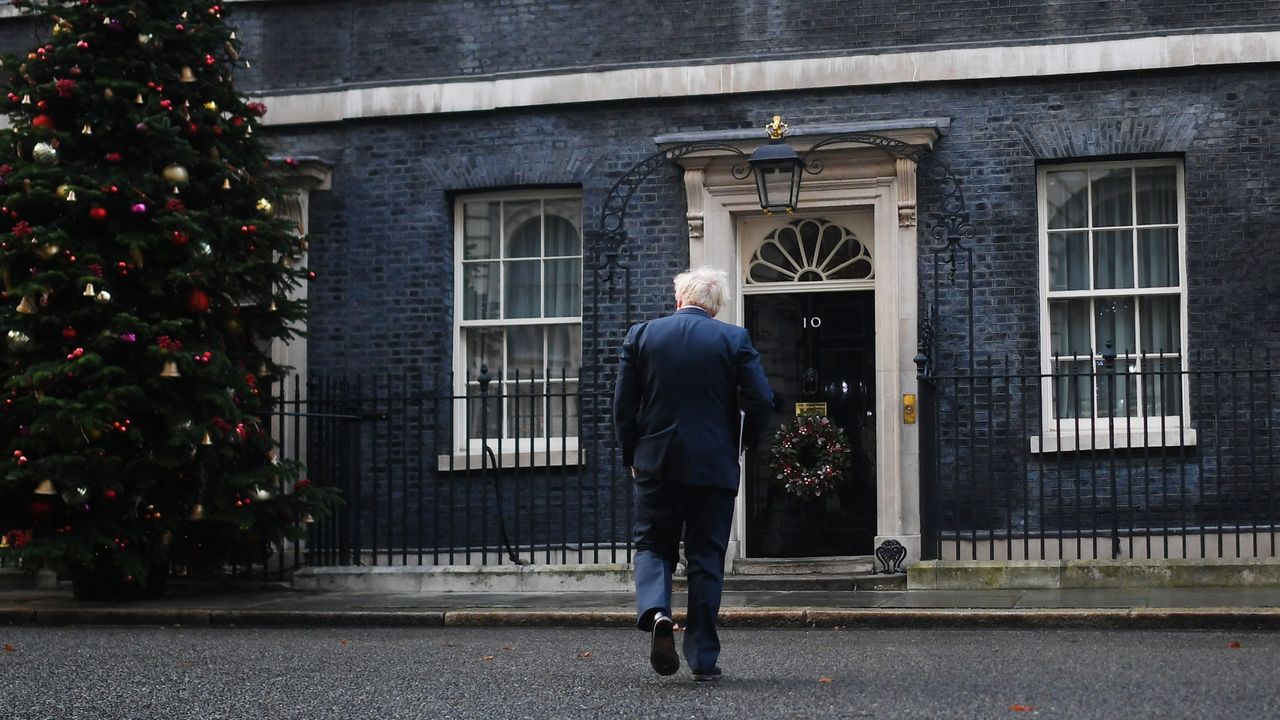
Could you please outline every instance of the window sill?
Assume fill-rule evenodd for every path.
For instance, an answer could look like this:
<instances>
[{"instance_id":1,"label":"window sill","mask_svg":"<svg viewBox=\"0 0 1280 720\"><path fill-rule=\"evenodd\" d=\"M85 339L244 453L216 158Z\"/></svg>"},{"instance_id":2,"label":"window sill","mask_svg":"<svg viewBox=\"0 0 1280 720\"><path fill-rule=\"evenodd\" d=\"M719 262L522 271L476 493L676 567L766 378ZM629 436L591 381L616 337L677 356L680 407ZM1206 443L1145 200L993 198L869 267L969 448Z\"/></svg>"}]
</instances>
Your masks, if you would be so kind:
<instances>
[{"instance_id":1,"label":"window sill","mask_svg":"<svg viewBox=\"0 0 1280 720\"><path fill-rule=\"evenodd\" d=\"M508 442L505 449L493 448L493 457L497 462L497 467L503 470L537 468L576 467L579 463L579 452L577 438L569 438L562 443L552 441L549 448L540 443L531 448L523 447L516 451ZM483 450L478 444L472 448L456 450L452 455L438 455L437 460L437 471L442 472L480 472L487 467L492 468L494 463L487 459Z\"/></svg>"},{"instance_id":2,"label":"window sill","mask_svg":"<svg viewBox=\"0 0 1280 720\"><path fill-rule=\"evenodd\" d=\"M1113 431L1105 429L1092 432L1072 433L1048 433L1042 436L1031 436L1030 441L1030 450L1032 454L1064 452L1084 452L1096 450L1143 449L1156 449L1193 446L1197 444L1197 431L1192 428L1168 427L1143 430L1139 429L1130 430L1118 428Z\"/></svg>"}]
</instances>

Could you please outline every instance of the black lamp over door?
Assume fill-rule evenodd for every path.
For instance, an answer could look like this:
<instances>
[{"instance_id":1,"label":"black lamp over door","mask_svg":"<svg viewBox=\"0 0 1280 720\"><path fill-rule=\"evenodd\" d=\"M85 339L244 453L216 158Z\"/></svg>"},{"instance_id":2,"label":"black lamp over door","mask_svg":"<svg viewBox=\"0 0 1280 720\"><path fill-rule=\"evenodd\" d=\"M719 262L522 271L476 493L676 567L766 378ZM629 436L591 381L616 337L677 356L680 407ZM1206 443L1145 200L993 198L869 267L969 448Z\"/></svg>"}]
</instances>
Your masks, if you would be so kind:
<instances>
[{"instance_id":1,"label":"black lamp over door","mask_svg":"<svg viewBox=\"0 0 1280 720\"><path fill-rule=\"evenodd\" d=\"M766 127L770 140L753 152L748 161L755 173L760 205L767 214L785 211L788 215L793 214L797 206L803 167L801 159L784 139L788 126L782 120L781 116L775 115L771 123Z\"/></svg>"}]
</instances>

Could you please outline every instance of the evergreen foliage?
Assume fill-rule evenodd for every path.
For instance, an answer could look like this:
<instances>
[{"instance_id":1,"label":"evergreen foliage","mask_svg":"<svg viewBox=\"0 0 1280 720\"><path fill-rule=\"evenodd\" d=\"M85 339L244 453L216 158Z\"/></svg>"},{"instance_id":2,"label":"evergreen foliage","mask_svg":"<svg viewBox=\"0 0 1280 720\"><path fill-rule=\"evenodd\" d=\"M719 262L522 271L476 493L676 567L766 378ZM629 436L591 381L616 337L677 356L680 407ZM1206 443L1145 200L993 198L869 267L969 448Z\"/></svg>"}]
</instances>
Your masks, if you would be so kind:
<instances>
[{"instance_id":1,"label":"evergreen foliage","mask_svg":"<svg viewBox=\"0 0 1280 720\"><path fill-rule=\"evenodd\" d=\"M288 295L309 273L290 264L301 248L294 224L273 214L279 193L267 173L267 152L256 131L265 108L237 93L233 80L240 46L219 4L186 0L14 0L36 18L37 35L49 38L25 56L3 59L0 104L5 102L12 126L0 135L0 269L3 273L0 434L0 534L15 540L0 555L27 568L48 567L72 573L113 566L145 586L148 570L166 563L215 572L229 562L260 562L280 535L300 537L305 516L324 514L338 499L298 477L299 467L277 459L265 420L271 409L270 381L286 372L269 359L269 341L291 337L290 324L304 317L304 305Z\"/></svg>"}]
</instances>

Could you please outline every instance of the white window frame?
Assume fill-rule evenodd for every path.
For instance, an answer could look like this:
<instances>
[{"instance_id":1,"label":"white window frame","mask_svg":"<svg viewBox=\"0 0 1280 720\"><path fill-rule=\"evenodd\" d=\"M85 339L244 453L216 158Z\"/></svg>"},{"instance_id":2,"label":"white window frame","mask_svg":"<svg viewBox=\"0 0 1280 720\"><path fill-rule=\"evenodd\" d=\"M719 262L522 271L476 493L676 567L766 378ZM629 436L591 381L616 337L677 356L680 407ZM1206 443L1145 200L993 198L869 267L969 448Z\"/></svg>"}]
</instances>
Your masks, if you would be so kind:
<instances>
[{"instance_id":1,"label":"white window frame","mask_svg":"<svg viewBox=\"0 0 1280 720\"><path fill-rule=\"evenodd\" d=\"M519 326L573 325L582 326L581 305L579 315L571 317L464 320L463 280L465 221L464 204L470 202L506 202L572 200L582 202L581 191L559 189L464 194L454 198L453 288L454 292L452 328L453 356L453 395L462 398L476 382L468 380L463 328L475 327L509 328ZM578 435L527 437L518 439L505 437L506 408L500 404L493 410L503 415L503 437L489 438L489 445L501 467L531 467L575 465L579 462ZM451 447L452 457L446 455L438 457L438 469L442 471L478 470L487 461L481 439L469 437L465 400L454 400L452 410L453 443ZM585 237L581 236L583 218L574 221L579 227L583 253L580 257L580 267L585 275ZM495 377L490 387L490 395L504 395L503 381ZM559 379L543 378L544 386L555 392ZM581 374L567 380L581 389ZM498 301L505 303L505 285ZM536 258L544 261L548 256L539 254Z\"/></svg>"},{"instance_id":2,"label":"white window frame","mask_svg":"<svg viewBox=\"0 0 1280 720\"><path fill-rule=\"evenodd\" d=\"M1042 453L1150 447L1195 445L1197 438L1190 421L1190 393L1188 371L1188 323L1185 171L1181 159L1150 159L1143 160L1091 162L1039 166L1036 177L1038 240L1042 422L1043 434L1030 439L1032 453ZM1075 290L1051 290L1050 274L1047 183L1048 173L1068 171L1104 171L1112 169L1134 169L1146 167L1174 167L1176 171L1178 226L1179 315L1181 387L1181 415L1146 416L1141 415L1113 418L1056 418L1053 405L1053 381L1049 376L1053 369L1050 300L1123 296L1132 297L1173 295L1168 288L1130 288ZM1135 342L1141 343L1141 318L1135 304ZM1094 233L1091 192L1086 212L1089 224L1085 232ZM1093 276L1092 241L1088 256L1091 284ZM1139 243L1134 239L1133 248L1136 273ZM1091 324L1090 344L1096 343L1096 333ZM1132 226L1138 226L1135 204ZM1082 360L1083 356L1073 356L1071 360ZM1092 347L1096 357L1101 349ZM1131 202L1138 202L1135 191Z\"/></svg>"}]
</instances>

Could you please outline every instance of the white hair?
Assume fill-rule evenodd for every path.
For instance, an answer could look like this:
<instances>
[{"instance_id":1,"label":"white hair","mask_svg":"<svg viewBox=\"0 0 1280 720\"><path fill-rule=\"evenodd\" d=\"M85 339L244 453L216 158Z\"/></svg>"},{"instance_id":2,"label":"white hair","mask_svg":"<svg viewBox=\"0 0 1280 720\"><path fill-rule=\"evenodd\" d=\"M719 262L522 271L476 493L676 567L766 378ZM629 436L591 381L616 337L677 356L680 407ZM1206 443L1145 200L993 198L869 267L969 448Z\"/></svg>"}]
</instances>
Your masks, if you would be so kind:
<instances>
[{"instance_id":1,"label":"white hair","mask_svg":"<svg viewBox=\"0 0 1280 720\"><path fill-rule=\"evenodd\" d=\"M713 316L717 315L720 310L728 300L729 294L727 281L728 273L724 270L710 266L704 266L678 274L674 279L675 297L683 305L693 305L703 309Z\"/></svg>"}]
</instances>

